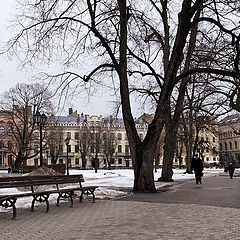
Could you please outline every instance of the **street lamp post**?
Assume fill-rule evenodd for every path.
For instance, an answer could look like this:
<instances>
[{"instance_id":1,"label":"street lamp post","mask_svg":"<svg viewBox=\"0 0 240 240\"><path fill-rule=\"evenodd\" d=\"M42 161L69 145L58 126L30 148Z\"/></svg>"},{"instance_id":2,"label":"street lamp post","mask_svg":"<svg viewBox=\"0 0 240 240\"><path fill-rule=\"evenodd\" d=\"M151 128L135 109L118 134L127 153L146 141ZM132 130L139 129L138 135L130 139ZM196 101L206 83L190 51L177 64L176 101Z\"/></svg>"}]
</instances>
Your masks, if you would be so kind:
<instances>
[{"instance_id":1,"label":"street lamp post","mask_svg":"<svg viewBox=\"0 0 240 240\"><path fill-rule=\"evenodd\" d=\"M47 161L47 166L48 164L48 159L49 149L47 147L46 152L47 157L46 155Z\"/></svg>"},{"instance_id":2,"label":"street lamp post","mask_svg":"<svg viewBox=\"0 0 240 240\"><path fill-rule=\"evenodd\" d=\"M67 149L67 159L66 163L67 167L67 175L69 175L69 168L68 155L68 146L70 142L70 139L67 137L65 140L66 145Z\"/></svg>"},{"instance_id":3,"label":"street lamp post","mask_svg":"<svg viewBox=\"0 0 240 240\"><path fill-rule=\"evenodd\" d=\"M46 124L47 118L47 117L44 113L42 114L41 115L39 111L37 111L35 115L34 113L34 120L40 128L40 167L42 167L43 163L42 148L42 127Z\"/></svg>"}]
</instances>

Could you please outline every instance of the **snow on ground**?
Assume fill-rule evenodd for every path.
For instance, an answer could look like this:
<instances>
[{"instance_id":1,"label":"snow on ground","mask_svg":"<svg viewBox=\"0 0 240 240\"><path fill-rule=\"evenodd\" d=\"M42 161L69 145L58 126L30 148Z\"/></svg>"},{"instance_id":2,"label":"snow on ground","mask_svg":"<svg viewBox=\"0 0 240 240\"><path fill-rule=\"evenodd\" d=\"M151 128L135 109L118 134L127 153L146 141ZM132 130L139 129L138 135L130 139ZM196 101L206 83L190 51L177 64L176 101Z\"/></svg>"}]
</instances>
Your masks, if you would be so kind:
<instances>
[{"instance_id":1,"label":"snow on ground","mask_svg":"<svg viewBox=\"0 0 240 240\"><path fill-rule=\"evenodd\" d=\"M83 174L85 181L82 186L99 186L95 191L96 198L101 199L109 199L123 196L130 193L132 189L134 180L134 175L133 170L122 169L124 170L99 170L96 174L94 170L70 170L70 174ZM185 174L185 169L173 169L174 174L172 178L176 181L189 180L194 179L194 174ZM32 199L31 197L27 197L23 198L19 198L17 201L16 206L18 208L30 208ZM157 173L154 173L154 177L156 188L160 189L173 183L157 182L157 180L161 175L161 169L157 169ZM212 175L217 175L223 173L223 169L204 169L204 177ZM14 188L12 189L0 189L0 195L3 195L7 193L14 193L21 192ZM49 199L50 203L56 202L57 194L52 194ZM11 174L8 174L7 171L1 171L0 176L11 176ZM6 210L0 207L0 212ZM7 208L7 212L12 210Z\"/></svg>"}]
</instances>

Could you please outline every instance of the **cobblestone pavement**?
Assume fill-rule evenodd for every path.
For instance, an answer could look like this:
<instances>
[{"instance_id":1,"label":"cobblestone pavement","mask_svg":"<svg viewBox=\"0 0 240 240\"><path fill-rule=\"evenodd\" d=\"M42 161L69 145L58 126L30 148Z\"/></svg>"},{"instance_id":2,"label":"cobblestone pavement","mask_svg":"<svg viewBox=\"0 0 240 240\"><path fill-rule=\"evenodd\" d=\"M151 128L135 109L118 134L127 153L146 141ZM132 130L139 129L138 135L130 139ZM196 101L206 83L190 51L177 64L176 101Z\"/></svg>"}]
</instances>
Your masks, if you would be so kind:
<instances>
[{"instance_id":1,"label":"cobblestone pavement","mask_svg":"<svg viewBox=\"0 0 240 240\"><path fill-rule=\"evenodd\" d=\"M18 220L11 220L11 211L0 213L1 230L0 235L1 240L29 239L70 240L80 239L87 240L102 239L126 240L124 239L137 240L149 239L170 240L186 240L190 239L199 240L224 240L222 239L240 240L240 209L233 206L229 207L224 206L209 206L203 203L199 204L189 202L181 203L171 203L161 202L161 193L157 194L149 194L148 199L155 199L153 202L146 201L146 195L137 194L129 197L117 200L97 200L96 203L86 202L81 203L76 201L73 208L69 208L69 203L62 203L59 208L51 206L50 212L45 213L45 207L37 207L35 212L31 212L26 209L18 209ZM186 189L194 185L193 180L185 184L178 184ZM202 190L200 188L195 192L191 191L193 195ZM214 180L222 181L220 176ZM228 195L226 191L222 198ZM235 185L239 181L236 178ZM206 179L206 189L208 184ZM211 183L210 177L208 182ZM186 199L188 198L185 191ZM229 184L234 184L230 181ZM177 190L172 191L177 193Z\"/></svg>"}]
</instances>

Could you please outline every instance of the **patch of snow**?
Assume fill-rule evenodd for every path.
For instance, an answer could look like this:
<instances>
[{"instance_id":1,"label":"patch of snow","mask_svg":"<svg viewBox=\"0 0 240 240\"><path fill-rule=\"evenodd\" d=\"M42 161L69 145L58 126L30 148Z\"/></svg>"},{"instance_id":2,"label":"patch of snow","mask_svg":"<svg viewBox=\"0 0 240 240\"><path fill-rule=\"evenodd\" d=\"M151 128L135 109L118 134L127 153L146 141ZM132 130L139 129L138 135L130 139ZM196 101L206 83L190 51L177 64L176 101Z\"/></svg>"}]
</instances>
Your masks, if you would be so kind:
<instances>
[{"instance_id":1,"label":"patch of snow","mask_svg":"<svg viewBox=\"0 0 240 240\"><path fill-rule=\"evenodd\" d=\"M134 180L134 171L129 169L115 170L99 170L96 174L94 170L74 170L70 169L70 174L83 174L85 181L82 186L98 186L98 189L95 190L95 194L96 198L101 199L109 199L123 196L127 194L132 191ZM194 174L185 174L185 169L173 169L174 174L172 178L176 181L186 180L190 179L194 179ZM32 200L32 197L26 197L17 199L16 208L30 208ZM167 186L169 186L173 183L165 182L158 182L157 180L161 175L161 169L158 169L157 172L154 172L154 177L156 189L160 189ZM204 169L204 177L218 174L223 173L223 169L213 169ZM13 193L20 193L22 192L15 188L10 188L6 189L0 189L0 195L8 194ZM51 194L49 199L50 203L56 203L57 194ZM0 171L0 177L11 176L7 171ZM12 211L12 208L8 209L0 208L0 211ZM47 167L45 170L41 170L44 175L48 169ZM76 192L76 195L79 196L79 192ZM53 174L52 172L49 174Z\"/></svg>"}]
</instances>

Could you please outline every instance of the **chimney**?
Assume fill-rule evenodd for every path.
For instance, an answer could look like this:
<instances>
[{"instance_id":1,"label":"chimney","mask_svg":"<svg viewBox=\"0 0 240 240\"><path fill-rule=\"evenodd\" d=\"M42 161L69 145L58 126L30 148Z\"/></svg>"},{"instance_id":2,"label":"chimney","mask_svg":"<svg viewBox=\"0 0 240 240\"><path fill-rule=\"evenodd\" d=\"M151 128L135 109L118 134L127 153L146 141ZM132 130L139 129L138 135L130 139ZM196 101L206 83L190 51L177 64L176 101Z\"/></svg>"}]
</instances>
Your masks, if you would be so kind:
<instances>
[{"instance_id":1,"label":"chimney","mask_svg":"<svg viewBox=\"0 0 240 240\"><path fill-rule=\"evenodd\" d=\"M70 116L73 112L73 109L71 108L69 108L69 114Z\"/></svg>"}]
</instances>

